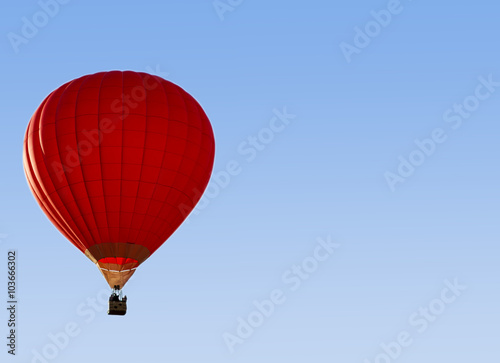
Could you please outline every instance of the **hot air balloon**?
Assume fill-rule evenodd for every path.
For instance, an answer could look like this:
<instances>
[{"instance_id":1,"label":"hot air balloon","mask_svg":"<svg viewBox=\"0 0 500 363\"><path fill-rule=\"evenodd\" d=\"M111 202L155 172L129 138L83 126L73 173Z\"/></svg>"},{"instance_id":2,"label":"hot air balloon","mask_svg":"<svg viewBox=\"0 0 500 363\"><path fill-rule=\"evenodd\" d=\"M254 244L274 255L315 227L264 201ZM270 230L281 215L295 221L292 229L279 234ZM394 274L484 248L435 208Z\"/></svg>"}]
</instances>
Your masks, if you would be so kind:
<instances>
[{"instance_id":1,"label":"hot air balloon","mask_svg":"<svg viewBox=\"0 0 500 363\"><path fill-rule=\"evenodd\" d=\"M205 113L196 100L180 87L155 75L130 71L110 71L84 76L64 84L49 95L38 108L29 122L24 140L23 161L28 184L38 204L49 219L65 237L97 266L112 289L108 314L124 315L126 311L126 297L122 297L121 290L139 266L161 246L181 224L196 205L207 185L213 168L215 145L211 124Z\"/></svg>"}]
</instances>

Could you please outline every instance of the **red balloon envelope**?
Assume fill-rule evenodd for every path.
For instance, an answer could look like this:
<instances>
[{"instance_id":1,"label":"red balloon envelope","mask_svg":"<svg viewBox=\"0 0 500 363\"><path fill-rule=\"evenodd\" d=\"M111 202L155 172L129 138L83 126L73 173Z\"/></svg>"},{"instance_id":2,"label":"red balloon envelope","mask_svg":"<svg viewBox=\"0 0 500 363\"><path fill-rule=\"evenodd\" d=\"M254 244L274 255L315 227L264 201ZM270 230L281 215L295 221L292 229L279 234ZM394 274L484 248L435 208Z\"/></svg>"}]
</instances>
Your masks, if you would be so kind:
<instances>
[{"instance_id":1,"label":"red balloon envelope","mask_svg":"<svg viewBox=\"0 0 500 363\"><path fill-rule=\"evenodd\" d=\"M195 206L208 183L213 165L215 146L211 125L203 110L196 100L178 86L157 76L129 71L111 71L85 76L67 83L50 94L39 107L29 122L24 143L24 167L29 186L43 211L61 233L97 265L112 288L116 285L123 287L138 266L160 247L175 231Z\"/></svg>"}]
</instances>

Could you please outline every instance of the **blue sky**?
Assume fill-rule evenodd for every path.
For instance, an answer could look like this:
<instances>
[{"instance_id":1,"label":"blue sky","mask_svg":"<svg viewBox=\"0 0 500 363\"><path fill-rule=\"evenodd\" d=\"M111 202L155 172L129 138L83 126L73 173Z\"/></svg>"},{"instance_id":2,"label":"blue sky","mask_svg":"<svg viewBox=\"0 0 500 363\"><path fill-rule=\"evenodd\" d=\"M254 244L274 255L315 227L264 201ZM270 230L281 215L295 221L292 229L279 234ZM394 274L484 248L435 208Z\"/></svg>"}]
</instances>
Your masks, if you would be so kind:
<instances>
[{"instance_id":1,"label":"blue sky","mask_svg":"<svg viewBox=\"0 0 500 363\"><path fill-rule=\"evenodd\" d=\"M98 362L118 358L124 363L151 360L183 362L303 362L441 362L498 361L499 244L499 183L498 152L500 80L498 4L492 1L460 2L388 1L312 2L219 0L185 2L71 1L48 8L35 1L7 2L0 13L1 59L0 118L4 129L0 136L2 175L0 234L1 271L6 269L8 249L17 249L19 261L18 351L14 358L2 347L2 361L37 362ZM86 74L115 69L153 72L183 87L201 103L213 125L217 147L214 173L238 166L228 182L221 185L215 179L203 205L131 279L124 292L129 296L129 311L124 318L106 316L101 300L108 292L100 272L52 226L38 207L27 186L22 167L22 142L29 118L47 94L69 80ZM294 115L280 132L268 133L276 113ZM238 334L251 315L258 320L246 338ZM255 307L266 300L274 305L267 317ZM0 315L1 336L7 334L7 314ZM318 261L318 239L330 246ZM30 34L25 21L39 24Z\"/></svg>"}]
</instances>

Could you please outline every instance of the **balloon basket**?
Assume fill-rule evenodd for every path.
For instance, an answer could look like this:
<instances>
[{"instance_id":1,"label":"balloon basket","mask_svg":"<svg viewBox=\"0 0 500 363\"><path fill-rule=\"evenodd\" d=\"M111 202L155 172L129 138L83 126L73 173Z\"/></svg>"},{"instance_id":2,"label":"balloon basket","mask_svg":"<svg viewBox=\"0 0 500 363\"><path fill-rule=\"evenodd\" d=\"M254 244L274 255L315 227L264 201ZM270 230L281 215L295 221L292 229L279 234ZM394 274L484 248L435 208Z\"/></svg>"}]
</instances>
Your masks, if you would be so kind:
<instances>
[{"instance_id":1,"label":"balloon basket","mask_svg":"<svg viewBox=\"0 0 500 363\"><path fill-rule=\"evenodd\" d=\"M122 291L121 291L119 286L115 286L109 299L109 304L108 315L120 315L122 316L126 314L127 310L127 298L126 296L122 297Z\"/></svg>"}]
</instances>

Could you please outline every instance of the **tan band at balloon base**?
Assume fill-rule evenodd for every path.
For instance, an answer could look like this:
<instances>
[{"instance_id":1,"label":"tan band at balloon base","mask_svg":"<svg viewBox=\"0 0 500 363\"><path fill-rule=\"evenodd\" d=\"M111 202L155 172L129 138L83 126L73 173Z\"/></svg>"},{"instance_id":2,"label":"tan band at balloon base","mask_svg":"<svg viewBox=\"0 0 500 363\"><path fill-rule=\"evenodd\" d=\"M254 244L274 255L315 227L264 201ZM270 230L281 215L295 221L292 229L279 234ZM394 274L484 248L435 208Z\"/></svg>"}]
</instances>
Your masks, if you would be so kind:
<instances>
[{"instance_id":1,"label":"tan band at balloon base","mask_svg":"<svg viewBox=\"0 0 500 363\"><path fill-rule=\"evenodd\" d=\"M151 254L147 248L143 246L130 243L103 243L90 246L85 252L85 254L92 262L96 264L105 278L111 288L118 285L122 288L134 273L137 267L148 258ZM101 261L110 258L126 258L134 260L134 261L123 264L112 263Z\"/></svg>"},{"instance_id":2,"label":"tan band at balloon base","mask_svg":"<svg viewBox=\"0 0 500 363\"><path fill-rule=\"evenodd\" d=\"M118 285L121 289L125 285L130 278L135 272L136 270L135 268L131 270L113 271L104 269L98 266L101 272L111 288L113 289L113 288Z\"/></svg>"}]
</instances>

